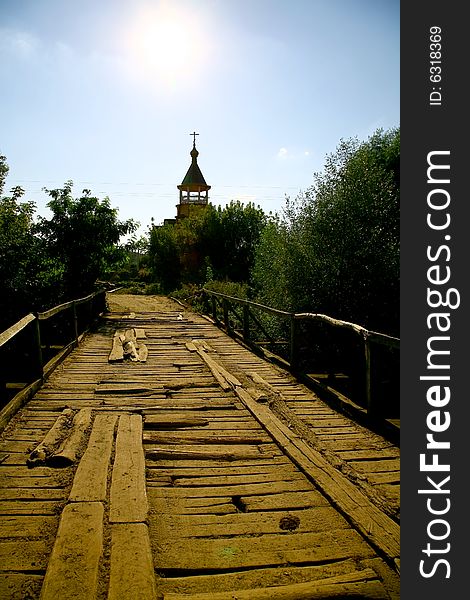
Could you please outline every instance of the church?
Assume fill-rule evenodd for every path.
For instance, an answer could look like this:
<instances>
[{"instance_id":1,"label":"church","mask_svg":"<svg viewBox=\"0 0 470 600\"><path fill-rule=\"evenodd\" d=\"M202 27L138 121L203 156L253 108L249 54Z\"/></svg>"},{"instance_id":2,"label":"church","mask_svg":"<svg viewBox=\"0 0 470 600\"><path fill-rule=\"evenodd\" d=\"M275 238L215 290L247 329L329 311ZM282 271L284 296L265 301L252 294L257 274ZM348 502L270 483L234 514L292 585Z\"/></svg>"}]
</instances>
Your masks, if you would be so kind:
<instances>
[{"instance_id":1,"label":"church","mask_svg":"<svg viewBox=\"0 0 470 600\"><path fill-rule=\"evenodd\" d=\"M193 147L190 153L191 159L191 163L181 184L177 186L179 193L179 203L176 207L177 211L176 219L165 219L164 224L175 224L183 219L191 216L195 216L208 205L208 191L212 188L206 182L197 161L199 153L196 147L196 137L199 133L193 132Z\"/></svg>"}]
</instances>

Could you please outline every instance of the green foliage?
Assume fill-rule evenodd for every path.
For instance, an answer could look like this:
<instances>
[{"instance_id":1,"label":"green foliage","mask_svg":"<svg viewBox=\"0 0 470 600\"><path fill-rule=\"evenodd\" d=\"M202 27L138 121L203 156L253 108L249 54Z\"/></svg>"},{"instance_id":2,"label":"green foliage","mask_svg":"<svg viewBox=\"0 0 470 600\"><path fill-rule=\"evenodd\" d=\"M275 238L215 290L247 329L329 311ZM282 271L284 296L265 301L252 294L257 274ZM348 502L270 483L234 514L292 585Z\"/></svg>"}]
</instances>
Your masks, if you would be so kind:
<instances>
[{"instance_id":1,"label":"green foliage","mask_svg":"<svg viewBox=\"0 0 470 600\"><path fill-rule=\"evenodd\" d=\"M164 291L168 292L178 287L181 276L181 271L180 258L175 227L172 225L165 225L160 227L155 227L150 231L149 254L149 264L153 280L160 283Z\"/></svg>"},{"instance_id":2,"label":"green foliage","mask_svg":"<svg viewBox=\"0 0 470 600\"><path fill-rule=\"evenodd\" d=\"M75 199L71 195L72 185L69 181L62 189L48 191L52 199L48 205L52 212L52 219L47 219L35 216L35 203L20 200L25 192L19 186L12 189L10 196L0 197L0 281L3 293L0 299L0 328L4 329L29 312L44 310L67 299L81 296L91 292L97 279L105 279L107 275L123 258L123 248L119 246L120 237L135 231L136 225L132 220L120 222L117 217L117 211L111 208L108 199L101 201L91 196L90 192L85 190L81 198ZM8 167L4 157L0 157L0 194L3 190Z\"/></svg>"},{"instance_id":3,"label":"green foliage","mask_svg":"<svg viewBox=\"0 0 470 600\"><path fill-rule=\"evenodd\" d=\"M204 286L206 289L220 293L234 297L244 299L249 299L250 295L250 289L248 284L239 282L227 281L211 281Z\"/></svg>"},{"instance_id":4,"label":"green foliage","mask_svg":"<svg viewBox=\"0 0 470 600\"><path fill-rule=\"evenodd\" d=\"M233 201L224 208L209 206L202 219L199 237L199 249L201 254L209 259L214 278L221 280L226 279L237 282L247 282L250 278L250 273L254 263L255 250L267 221L267 217L262 209L251 203L245 205L238 201Z\"/></svg>"},{"instance_id":5,"label":"green foliage","mask_svg":"<svg viewBox=\"0 0 470 600\"><path fill-rule=\"evenodd\" d=\"M260 300L280 308L299 311L306 310L321 312L368 327L397 334L399 312L399 130L379 131L361 145L355 140L341 141L335 153L327 157L324 172L315 174L313 186L293 203L288 202L282 218L265 229L257 253L252 278Z\"/></svg>"},{"instance_id":6,"label":"green foliage","mask_svg":"<svg viewBox=\"0 0 470 600\"><path fill-rule=\"evenodd\" d=\"M4 183L9 171L9 169L8 165L6 161L6 157L2 155L0 155L0 195L3 194Z\"/></svg>"},{"instance_id":7,"label":"green foliage","mask_svg":"<svg viewBox=\"0 0 470 600\"><path fill-rule=\"evenodd\" d=\"M109 199L100 200L92 196L89 190L83 190L81 198L72 198L72 182L67 182L62 189L45 190L52 199L47 205L53 214L51 219L40 218L37 226L37 230L46 247L50 258L63 266L63 293L69 297L77 297L89 292L97 278L105 279L114 268L125 259L125 249L118 244L122 237L135 231L138 225L132 220L122 222L118 220L118 214L116 209L111 208Z\"/></svg>"},{"instance_id":8,"label":"green foliage","mask_svg":"<svg viewBox=\"0 0 470 600\"><path fill-rule=\"evenodd\" d=\"M183 219L174 225L165 225L153 228L150 233L149 260L154 279L162 284L163 289L168 292L175 289L184 283L202 284L213 279L226 279L239 282L248 281L254 261L255 249L267 220L263 211L252 204L244 205L239 202L232 202L224 208L209 205L200 214Z\"/></svg>"}]
</instances>

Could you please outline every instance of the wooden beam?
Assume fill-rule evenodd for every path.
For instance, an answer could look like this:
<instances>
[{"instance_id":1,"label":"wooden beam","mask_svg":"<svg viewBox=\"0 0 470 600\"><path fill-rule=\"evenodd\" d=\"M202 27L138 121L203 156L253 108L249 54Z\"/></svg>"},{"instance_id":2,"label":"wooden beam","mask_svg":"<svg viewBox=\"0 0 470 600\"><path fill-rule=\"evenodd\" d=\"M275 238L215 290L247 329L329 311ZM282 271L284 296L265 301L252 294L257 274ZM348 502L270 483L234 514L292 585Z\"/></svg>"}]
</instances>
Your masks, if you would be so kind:
<instances>
[{"instance_id":1,"label":"wooden beam","mask_svg":"<svg viewBox=\"0 0 470 600\"><path fill-rule=\"evenodd\" d=\"M55 600L69 598L76 600L90 600L96 597L98 585L99 562L102 554L103 540L103 506L100 502L68 504L63 510L55 543L49 562L39 600Z\"/></svg>"}]
</instances>

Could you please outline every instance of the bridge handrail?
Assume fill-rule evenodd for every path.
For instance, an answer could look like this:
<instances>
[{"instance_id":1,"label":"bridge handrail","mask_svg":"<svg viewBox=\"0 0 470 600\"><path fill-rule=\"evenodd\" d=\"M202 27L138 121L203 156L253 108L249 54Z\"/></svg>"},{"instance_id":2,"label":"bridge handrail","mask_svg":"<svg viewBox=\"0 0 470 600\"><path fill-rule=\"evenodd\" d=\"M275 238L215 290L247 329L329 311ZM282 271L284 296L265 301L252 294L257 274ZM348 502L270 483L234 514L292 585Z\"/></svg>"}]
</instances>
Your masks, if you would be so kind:
<instances>
[{"instance_id":1,"label":"bridge handrail","mask_svg":"<svg viewBox=\"0 0 470 600\"><path fill-rule=\"evenodd\" d=\"M1 347L8 342L27 326L30 323L36 319L36 316L32 313L30 313L24 317L13 325L1 333L0 334L0 347Z\"/></svg>"},{"instance_id":2,"label":"bridge handrail","mask_svg":"<svg viewBox=\"0 0 470 600\"><path fill-rule=\"evenodd\" d=\"M37 383L43 381L58 363L77 345L82 334L86 331L97 316L105 310L105 290L99 290L84 297L69 301L42 312L30 313L4 331L0 333L0 348L11 365L19 364L24 365L21 372L7 368L0 371L0 432L6 421L6 417L3 413L10 410L9 406L14 399L10 402L8 396L8 389L22 388L15 398ZM21 332L25 332L18 344L6 347ZM59 322L52 319L63 312L64 316ZM21 384L17 383L15 377L21 375ZM51 326L46 326L48 320L52 320ZM24 362L18 363L18 357ZM80 305L84 307L77 310Z\"/></svg>"},{"instance_id":3,"label":"bridge handrail","mask_svg":"<svg viewBox=\"0 0 470 600\"><path fill-rule=\"evenodd\" d=\"M332 325L352 330L366 338L378 343L382 343L398 349L400 341L399 338L394 337L381 333L369 330L359 325L331 317L321 313L299 313L275 309L271 307L245 299L239 298L211 290L204 287L203 290L206 294L226 299L235 303L256 308L272 314L296 319L297 320L318 320L326 322Z\"/></svg>"},{"instance_id":4,"label":"bridge handrail","mask_svg":"<svg viewBox=\"0 0 470 600\"><path fill-rule=\"evenodd\" d=\"M235 333L229 318L229 311L235 314L237 318L243 322L243 332L242 337L244 341L252 346L257 346L251 338L250 327L250 321L253 320L261 331L266 335L270 343L283 343L289 346L289 359L287 363L290 368L297 371L299 359L298 354L298 324L302 321L316 321L351 331L359 336L363 343L364 371L364 395L367 415L374 418L381 410L373 392L373 376L371 364L371 343L385 346L394 350L400 350L400 339L389 335L369 330L357 324L334 318L324 314L307 312L297 313L276 309L245 299L239 298L211 290L204 287L203 291L207 296L212 298L212 313L214 321L220 325L221 322L217 314L217 301L221 302L223 310L223 323L228 333ZM290 320L290 340L283 342L276 342L263 326L259 319L249 310L253 308ZM243 306L243 315L239 316L230 305L231 303Z\"/></svg>"}]
</instances>

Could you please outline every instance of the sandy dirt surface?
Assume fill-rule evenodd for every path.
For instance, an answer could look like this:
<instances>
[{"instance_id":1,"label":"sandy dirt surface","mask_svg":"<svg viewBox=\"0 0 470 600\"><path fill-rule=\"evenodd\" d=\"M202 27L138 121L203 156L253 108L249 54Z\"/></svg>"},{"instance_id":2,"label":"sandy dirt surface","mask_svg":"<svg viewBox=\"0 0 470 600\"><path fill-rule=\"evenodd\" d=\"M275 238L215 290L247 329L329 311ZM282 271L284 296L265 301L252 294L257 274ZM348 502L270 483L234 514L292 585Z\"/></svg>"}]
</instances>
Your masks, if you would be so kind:
<instances>
[{"instance_id":1,"label":"sandy dirt surface","mask_svg":"<svg viewBox=\"0 0 470 600\"><path fill-rule=\"evenodd\" d=\"M109 312L154 312L159 312L167 310L178 311L184 310L181 305L165 296L158 296L154 295L150 296L123 294L116 292L106 295Z\"/></svg>"}]
</instances>

